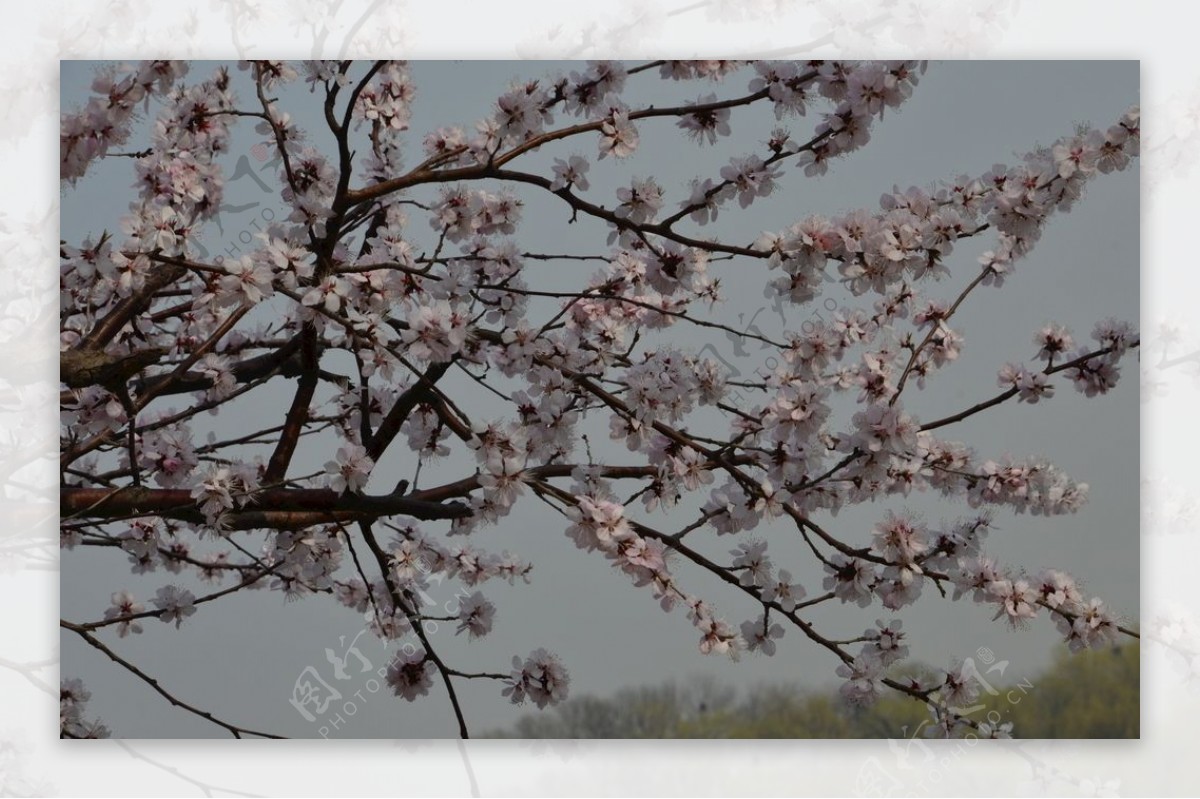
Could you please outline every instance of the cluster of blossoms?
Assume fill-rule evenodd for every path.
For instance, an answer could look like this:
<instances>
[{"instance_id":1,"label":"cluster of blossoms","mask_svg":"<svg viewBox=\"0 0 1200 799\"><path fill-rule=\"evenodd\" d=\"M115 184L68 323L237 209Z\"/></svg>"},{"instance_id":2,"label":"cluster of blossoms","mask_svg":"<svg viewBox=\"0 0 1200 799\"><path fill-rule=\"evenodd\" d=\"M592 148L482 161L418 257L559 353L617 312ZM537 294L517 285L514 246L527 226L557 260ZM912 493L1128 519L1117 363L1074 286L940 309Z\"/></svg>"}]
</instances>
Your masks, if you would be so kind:
<instances>
[{"instance_id":1,"label":"cluster of blossoms","mask_svg":"<svg viewBox=\"0 0 1200 799\"><path fill-rule=\"evenodd\" d=\"M63 114L60 123L60 144L61 178L73 183L82 177L92 162L107 155L110 147L127 141L139 105L147 105L151 96L167 92L175 81L187 74L188 63L175 61L147 61L124 73L113 67L101 71L92 82L91 88L95 95L83 110L74 114Z\"/></svg>"},{"instance_id":2,"label":"cluster of blossoms","mask_svg":"<svg viewBox=\"0 0 1200 799\"><path fill-rule=\"evenodd\" d=\"M503 692L514 704L521 704L527 699L531 700L540 708L566 700L569 690L569 674L557 657L543 649L536 649L523 661L515 655L512 661L512 673Z\"/></svg>"},{"instance_id":3,"label":"cluster of blossoms","mask_svg":"<svg viewBox=\"0 0 1200 799\"><path fill-rule=\"evenodd\" d=\"M489 236L499 234L512 235L520 223L523 204L516 196L506 191L499 194L491 194L482 190L471 191L460 186L443 189L437 204L433 207L429 222L432 228L445 236L447 241L456 243L478 236Z\"/></svg>"},{"instance_id":4,"label":"cluster of blossoms","mask_svg":"<svg viewBox=\"0 0 1200 799\"><path fill-rule=\"evenodd\" d=\"M1020 401L1034 403L1054 395L1054 387L1048 380L1057 358L1061 361L1059 368L1080 361L1067 371L1076 389L1089 397L1107 393L1116 385L1120 375L1119 360L1129 348L1140 344L1140 335L1126 322L1110 319L1096 323L1091 338L1097 342L1096 355L1085 347L1076 348L1070 332L1058 325L1049 325L1038 331L1034 338L1034 343L1040 347L1037 357L1046 361L1047 365L1043 371L1033 371L1023 365L1008 363L998 373L998 385L1016 389Z\"/></svg>"},{"instance_id":5,"label":"cluster of blossoms","mask_svg":"<svg viewBox=\"0 0 1200 799\"><path fill-rule=\"evenodd\" d=\"M139 487L191 505L177 517L136 517L113 536L137 573L193 569L205 581L232 576L290 599L330 593L387 642L400 642L440 619L471 641L491 634L497 607L476 587L493 579L529 581L531 564L464 543L485 527L502 525L518 502L535 496L565 515L569 540L611 563L668 611L682 604L706 654L776 653L789 622L822 643L799 613L827 600L895 611L916 603L929 580L994 606L997 617L1018 626L1048 609L1072 650L1114 641L1117 619L1058 570L1030 577L1000 568L980 550L991 521L986 512L936 531L910 514L888 512L860 542L842 542L815 525L818 513L926 490L976 506L1054 516L1079 510L1089 489L1044 460L986 456L939 433L958 418L920 420L904 395L959 359L966 344L953 319L963 297L978 286L1002 287L1056 212L1069 211L1095 176L1126 168L1140 146L1136 108L1106 130L1081 129L1011 166L882 195L878 208L806 218L740 246L679 234L676 223L706 225L775 194L791 167L811 177L869 141L871 127L910 97L925 66L919 62L799 62L663 61L660 77L716 85L749 71L748 95L722 101L711 91L678 108L630 106L620 92L640 74L604 60L550 79L515 82L473 128L441 127L421 139L425 162L405 174L401 161L416 91L403 62L384 61L356 80L346 62L243 62L258 102L253 112L241 108L227 69L188 87L178 65L148 61L125 77L103 76L86 111L63 119L63 178L72 181L130 132L135 106L152 95L165 105L150 127L151 147L135 159L137 198L118 238L106 234L62 247L62 348L98 345L111 357L131 357L151 346L167 354L122 387L107 378L64 392L64 488L109 488L134 473ZM777 127L760 153L741 153L695 181L673 211L666 188L648 176L620 182L610 208L590 203L589 157L559 152L544 176L517 171L524 153L578 135L596 136L596 158L623 159L637 151L653 117L672 116L686 138L714 147L732 135L739 106L769 103L778 121L819 114L807 139ZM221 208L230 128L239 116L254 116L264 150L274 155L286 216L241 240L255 245L202 264L196 234ZM1033 404L1054 397L1056 375L1089 397L1111 391L1139 334L1125 322L1099 322L1087 349L1053 323L1036 332L1037 365L1006 364L998 373L1002 397ZM749 324L741 331L708 320L722 301L722 259L763 261L765 296L780 303L808 304L834 279L870 306L842 309L773 340ZM298 378L295 400L268 451L249 458L237 448L263 444L262 434L196 442L189 420L277 377ZM513 239L527 210L525 187L610 228L606 254L557 256L526 252ZM865 631L857 654L834 643L848 700L871 701L910 648L898 619ZM368 497L367 486L397 439L420 465L452 466L456 451L474 456L467 476L441 486ZM720 362L650 333L699 325L778 354L771 367L734 382ZM566 699L569 677L558 657L539 648L498 678L511 701L544 707ZM823 564L825 596L813 597L768 555L767 535L735 537L790 519ZM469 678L445 666L425 639L403 645L387 671L387 685L408 701L430 692L435 676ZM758 603L752 617L735 626L676 579L675 557L708 570ZM299 77L329 98L337 155L319 150L278 100ZM958 242L994 234L958 300L923 294L943 277ZM952 732L962 720L944 709L969 696L971 682L953 669L940 684L906 690L928 700L937 691L936 728ZM300 436L326 429L340 439L323 469L302 478L288 467ZM270 529L257 554L195 552L193 533L218 532L206 544L231 547L235 518ZM450 392L456 378L510 404L509 417L481 420ZM202 600L180 586L165 586L153 600L158 618L179 627ZM531 288L538 260L605 262L561 292L565 268ZM104 615L120 634L139 633L143 606L123 590ZM352 530L374 537L381 526L397 533L389 543L370 542L384 573L371 578L353 554ZM642 523L636 499L646 513L699 508L700 519L672 535ZM594 460L588 424L608 424L609 446L636 455L628 467ZM726 566L683 538L701 528L736 539ZM467 586L451 607L437 608L436 587L446 579ZM145 404L179 392L191 395L190 411ZM295 504L258 504L265 492L303 492ZM99 539L64 526L64 546L90 545ZM417 523L450 519L444 541ZM553 127L558 114L576 117L567 134ZM626 478L643 482L632 495L614 488ZM116 468L95 481L102 453ZM419 211L429 224L408 227Z\"/></svg>"},{"instance_id":6,"label":"cluster of blossoms","mask_svg":"<svg viewBox=\"0 0 1200 799\"><path fill-rule=\"evenodd\" d=\"M160 611L159 619L165 623L174 622L178 630L183 620L196 612L194 604L195 598L191 591L172 585L167 585L158 590L153 602Z\"/></svg>"},{"instance_id":7,"label":"cluster of blossoms","mask_svg":"<svg viewBox=\"0 0 1200 799\"><path fill-rule=\"evenodd\" d=\"M317 528L304 532L280 531L264 546L261 561L271 569L270 589L282 592L288 601L318 592L328 591L334 587L334 576L342 566L343 548L336 529Z\"/></svg>"},{"instance_id":8,"label":"cluster of blossoms","mask_svg":"<svg viewBox=\"0 0 1200 799\"><path fill-rule=\"evenodd\" d=\"M143 633L143 627L137 619L130 619L126 617L142 613L145 609L144 605L136 601L132 593L126 590L113 593L111 598L112 606L106 610L104 616L105 620L120 619L118 626L118 634L122 639L131 633L138 634Z\"/></svg>"},{"instance_id":9,"label":"cluster of blossoms","mask_svg":"<svg viewBox=\"0 0 1200 799\"><path fill-rule=\"evenodd\" d=\"M285 160L285 166L281 176L284 187L281 192L281 198L292 208L288 221L304 225L316 234L323 234L325 221L332 213L329 207L335 193L337 182L337 171L327 158L313 147L304 147L296 155ZM278 129L282 129L282 122L274 121Z\"/></svg>"},{"instance_id":10,"label":"cluster of blossoms","mask_svg":"<svg viewBox=\"0 0 1200 799\"><path fill-rule=\"evenodd\" d=\"M60 683L60 726L61 736L65 738L108 738L111 734L108 728L98 720L89 721L84 718L87 704L91 697L91 693L84 686L81 680L63 678Z\"/></svg>"},{"instance_id":11,"label":"cluster of blossoms","mask_svg":"<svg viewBox=\"0 0 1200 799\"><path fill-rule=\"evenodd\" d=\"M247 255L233 260L227 259L223 263L226 274L219 280L218 287L214 300L219 306L239 306L243 304L256 305L274 295L274 275L270 265L263 261L261 254L257 259Z\"/></svg>"},{"instance_id":12,"label":"cluster of blossoms","mask_svg":"<svg viewBox=\"0 0 1200 799\"><path fill-rule=\"evenodd\" d=\"M840 687L839 692L848 702L863 705L870 704L877 699L890 661L897 659L889 656L889 650L883 648L884 639L878 631L867 630L863 637L874 638L863 645L858 655L838 666L835 673L844 680ZM899 633L889 633L886 640L890 644ZM876 624L882 628L881 621Z\"/></svg>"},{"instance_id":13,"label":"cluster of blossoms","mask_svg":"<svg viewBox=\"0 0 1200 799\"><path fill-rule=\"evenodd\" d=\"M380 71L378 79L370 83L359 93L354 110L354 116L375 126L386 128L399 132L408 129L411 116L411 105L415 95L415 88L411 82L407 66L401 62L388 61Z\"/></svg>"},{"instance_id":14,"label":"cluster of blossoms","mask_svg":"<svg viewBox=\"0 0 1200 799\"><path fill-rule=\"evenodd\" d=\"M326 462L325 467L329 487L339 495L348 491L352 493L361 493L368 480L374 463L361 445L349 444L338 449L336 459Z\"/></svg>"},{"instance_id":15,"label":"cluster of blossoms","mask_svg":"<svg viewBox=\"0 0 1200 799\"><path fill-rule=\"evenodd\" d=\"M495 613L495 606L480 593L476 590L463 602L458 613L459 623L455 632L467 632L471 639L485 636L491 632Z\"/></svg>"},{"instance_id":16,"label":"cluster of blossoms","mask_svg":"<svg viewBox=\"0 0 1200 799\"><path fill-rule=\"evenodd\" d=\"M168 488L186 486L191 480L192 471L199 465L191 429L184 421L145 432L138 441L138 465L161 486Z\"/></svg>"},{"instance_id":17,"label":"cluster of blossoms","mask_svg":"<svg viewBox=\"0 0 1200 799\"><path fill-rule=\"evenodd\" d=\"M128 529L117 537L122 549L128 554L131 565L131 571L135 574L142 574L156 571L160 565L174 573L182 571L182 559L176 556L185 555L190 552L190 548L185 541L172 538L172 531L160 520L152 518L144 518L131 521Z\"/></svg>"},{"instance_id":18,"label":"cluster of blossoms","mask_svg":"<svg viewBox=\"0 0 1200 799\"><path fill-rule=\"evenodd\" d=\"M982 515L960 521L944 530L930 530L912 515L890 513L874 527L871 554L858 557L839 552L832 555L824 565L826 575L822 586L842 602L867 607L877 598L885 608L897 610L918 600L926 579L951 569L962 558L978 554L991 524L990 516Z\"/></svg>"},{"instance_id":19,"label":"cluster of blossoms","mask_svg":"<svg viewBox=\"0 0 1200 799\"><path fill-rule=\"evenodd\" d=\"M649 588L664 610L670 611L679 599L688 599L676 585L667 561L668 551L661 540L645 537L635 532L624 516L624 507L619 504L600 480L581 475L581 485L577 483L576 504L564 511L574 523L567 532L577 546L588 551L599 550L630 578L636 586Z\"/></svg>"},{"instance_id":20,"label":"cluster of blossoms","mask_svg":"<svg viewBox=\"0 0 1200 799\"><path fill-rule=\"evenodd\" d=\"M391 565L400 587L412 591L425 591L433 579L459 579L468 585L474 586L494 578L504 579L512 585L519 577L528 583L531 565L516 558L507 551L498 554L486 552L464 543L448 546L422 531L415 523L394 528L400 533L391 544Z\"/></svg>"},{"instance_id":21,"label":"cluster of blossoms","mask_svg":"<svg viewBox=\"0 0 1200 799\"><path fill-rule=\"evenodd\" d=\"M1140 336L1128 322L1109 319L1097 324L1091 337L1098 342L1099 347L1108 352L1102 357L1086 358L1069 373L1077 390L1090 397L1106 393L1115 386L1120 375L1117 363L1130 347L1140 344ZM1083 349L1073 354L1072 361L1082 359L1088 354Z\"/></svg>"},{"instance_id":22,"label":"cluster of blossoms","mask_svg":"<svg viewBox=\"0 0 1200 799\"><path fill-rule=\"evenodd\" d=\"M409 652L402 651L388 664L385 681L393 690L394 694L410 702L428 693L433 683L435 665L424 650L416 649Z\"/></svg>"},{"instance_id":23,"label":"cluster of blossoms","mask_svg":"<svg viewBox=\"0 0 1200 799\"><path fill-rule=\"evenodd\" d=\"M1028 511L1035 515L1047 515L1067 513L1077 510L1086 500L1088 484L1074 482L1053 464L1037 461L1020 463L1007 458L999 462L990 460L982 464L979 477L972 480L967 501L974 506L985 504L1009 505L1018 513Z\"/></svg>"},{"instance_id":24,"label":"cluster of blossoms","mask_svg":"<svg viewBox=\"0 0 1200 799\"><path fill-rule=\"evenodd\" d=\"M197 480L190 493L192 498L196 501L208 524L212 529L223 530L222 515L238 506L243 506L252 501L253 494L259 485L259 468L255 463L240 462L229 466L212 464Z\"/></svg>"},{"instance_id":25,"label":"cluster of blossoms","mask_svg":"<svg viewBox=\"0 0 1200 799\"><path fill-rule=\"evenodd\" d=\"M174 85L187 68L173 62L148 62L119 82L113 73L102 74L93 88L108 95L105 103L94 97L84 113L63 118L62 178L72 180L80 177L93 159L106 153L110 143L125 140L137 105L155 93L161 94L166 108L155 118L151 133L152 147L135 155L139 199L129 205L131 213L120 220L124 237L116 247L107 233L97 241L85 240L82 247L63 247L62 300L65 309L100 308L140 290L154 268L146 252L184 253L190 248L195 230L219 211L224 182L217 158L228 151L230 111L235 101L227 71L219 68L211 79L190 87ZM91 136L71 131L78 125L93 131Z\"/></svg>"},{"instance_id":26,"label":"cluster of blossoms","mask_svg":"<svg viewBox=\"0 0 1200 799\"><path fill-rule=\"evenodd\" d=\"M1119 619L1106 609L1099 598L1085 599L1072 576L1058 570L1047 569L1032 577L1023 576L1001 567L994 559L983 555L959 557L949 575L955 586L955 598L970 594L974 602L996 605L995 619L1003 618L1015 626L1020 626L1036 615L1039 607L1048 609L1072 652L1114 643L1118 635Z\"/></svg>"},{"instance_id":27,"label":"cluster of blossoms","mask_svg":"<svg viewBox=\"0 0 1200 799\"><path fill-rule=\"evenodd\" d=\"M1034 372L1019 364L1008 363L998 373L997 384L1003 387L1011 387L1017 390L1019 401L1035 404L1044 398L1048 399L1053 397L1055 388L1044 372Z\"/></svg>"},{"instance_id":28,"label":"cluster of blossoms","mask_svg":"<svg viewBox=\"0 0 1200 799\"><path fill-rule=\"evenodd\" d=\"M358 578L343 581L334 578L335 568L326 569L327 583L343 605L369 616L372 632L386 640L399 639L410 632L414 621L424 614L438 611L433 587L447 580L458 579L468 586L475 586L495 578L514 583L519 579L529 583L532 565L517 558L507 551L497 554L486 552L465 544L449 547L424 532L412 521L401 526L391 525L398 533L389 547L390 579L380 580L369 586ZM474 591L460 600L444 603L441 608L457 617L459 633L466 632L471 640L491 633L496 608L480 591ZM312 578L306 576L304 583L309 584ZM340 554L340 548L334 548L334 554Z\"/></svg>"},{"instance_id":29,"label":"cluster of blossoms","mask_svg":"<svg viewBox=\"0 0 1200 799\"><path fill-rule=\"evenodd\" d=\"M462 349L467 337L467 325L469 320L463 312L457 311L447 302L437 301L429 305L423 305L415 308L409 318L408 326L401 335L413 357L426 362L447 362Z\"/></svg>"},{"instance_id":30,"label":"cluster of blossoms","mask_svg":"<svg viewBox=\"0 0 1200 799\"><path fill-rule=\"evenodd\" d=\"M74 392L71 404L63 409L61 418L63 423L90 436L121 429L127 421L125 410L117 396L98 386L92 386ZM172 461L167 468L175 466Z\"/></svg>"},{"instance_id":31,"label":"cluster of blossoms","mask_svg":"<svg viewBox=\"0 0 1200 799\"><path fill-rule=\"evenodd\" d=\"M720 654L729 656L732 660L738 660L740 652L746 644L736 629L723 620L715 616L711 607L700 598L690 598L687 604L689 618L702 634L698 649L703 654Z\"/></svg>"}]
</instances>

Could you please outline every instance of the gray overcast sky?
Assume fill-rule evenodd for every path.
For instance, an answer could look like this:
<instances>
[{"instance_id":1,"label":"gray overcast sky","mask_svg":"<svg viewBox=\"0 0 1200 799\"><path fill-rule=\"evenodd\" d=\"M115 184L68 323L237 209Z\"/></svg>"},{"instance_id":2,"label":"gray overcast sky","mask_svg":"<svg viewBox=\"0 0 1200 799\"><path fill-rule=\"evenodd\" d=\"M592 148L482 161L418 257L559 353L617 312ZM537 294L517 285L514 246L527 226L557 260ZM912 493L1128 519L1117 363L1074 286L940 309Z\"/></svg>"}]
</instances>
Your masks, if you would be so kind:
<instances>
[{"instance_id":1,"label":"gray overcast sky","mask_svg":"<svg viewBox=\"0 0 1200 799\"><path fill-rule=\"evenodd\" d=\"M1137 62L933 62L909 102L876 124L867 148L833 164L828 175L815 180L788 166L781 190L743 212L732 206L701 233L740 243L814 213L833 215L859 207L875 210L882 191L985 170L1090 122L1105 128L1139 98ZM835 684L835 658L790 630L773 659L751 654L736 663L696 652L698 634L680 609L668 615L596 553L582 553L566 538L564 521L528 495L501 524L475 533L473 544L491 551L509 550L535 563L531 586L487 583L481 589L498 607L493 635L469 644L446 627L432 638L440 653L459 669L503 670L511 657L542 645L560 655L572 676L571 695L609 694L620 688L708 674L735 685L788 681L815 687ZM1110 395L1089 400L1063 384L1054 400L1034 406L1007 404L963 423L947 436L975 445L981 455L1043 455L1092 488L1090 502L1076 516L1049 518L1000 513L986 549L1003 562L1028 568L1063 567L1130 621L1138 618L1138 396L1136 361L1128 360L1119 386ZM1138 171L1101 176L1071 214L1056 216L1036 249L1002 288L975 292L954 325L967 337L963 357L905 403L920 419L935 418L994 395L997 367L1033 356L1032 334L1048 320L1064 323L1083 341L1096 320L1111 315L1138 321ZM340 650L360 631L356 615L323 596L286 604L277 593L245 592L200 608L179 632L151 619L142 636L107 641L182 698L237 723L300 738L320 733L288 703L296 677L309 665L330 679L324 648ZM1049 618L1039 617L1028 630L1010 632L983 606L945 601L929 586L921 600L901 613L915 659L942 667L985 646L1010 661L1009 676L1033 675L1063 646ZM654 176L665 189L668 207L684 199L689 178L712 175L731 157L759 151L775 121L767 109L734 112L733 135L704 150L687 143L669 123L641 122L642 147L627 163L593 162L589 198L611 206L615 190L633 175ZM411 67L417 92L407 164L416 163L423 133L451 123L471 127L513 78L539 77L569 65L540 62L414 62ZM124 737L206 737L222 731L171 706L71 635L63 637L62 674L83 677L94 695L89 709ZM134 577L121 553L80 549L62 557L62 616L77 621L99 618L112 591L128 587L142 600L178 577L162 572ZM61 233L70 244L117 224L132 194L130 161L110 158L62 197ZM456 734L453 717L441 689L412 705L378 692L333 737L442 737ZM558 200L522 192L528 204L517 239L525 250L604 254L604 229L586 220L566 229L569 213ZM728 298L716 319L735 326L740 314L773 336L785 324L761 293L767 277L758 265L735 261L712 264ZM916 494L908 499L849 509L821 522L848 541L866 543L871 526L887 509L912 508L936 523L970 510ZM216 254L266 207L279 209L278 195L265 195L247 177L227 187L229 205L263 204L222 215L223 236L211 225L204 243ZM464 708L473 733L509 725L524 711L501 698L496 683L462 683ZM211 423L225 430L275 425L294 384L279 380ZM626 100L635 106L740 91L749 77L741 72L717 87L632 79ZM785 524L753 531L770 542L776 566L790 569L811 594L820 588L820 571ZM735 625L753 614L751 603L710 577L678 565L678 577ZM811 617L821 630L849 638L891 613L875 607L823 607ZM737 358L725 337L676 327L663 338L699 349L708 343L746 374L762 366L766 350ZM955 248L949 279L928 289L929 296L953 297L976 272L975 256L991 241ZM317 143L329 144L316 100L300 88L284 93L284 106ZM573 288L594 271L592 265L531 264L529 284ZM83 103L94 64L64 61L61 80L64 111ZM379 463L370 490L386 491L413 467L395 454ZM595 136L529 155L530 170L573 151L594 158ZM505 413L462 383L446 382L468 411L485 418ZM630 454L605 442L606 417L585 424L597 453L630 463ZM466 461L454 458L422 473L423 487L462 476ZM236 133L227 175L260 138L244 123ZM302 448L291 474L319 470L330 447ZM719 560L742 538L709 534L697 548ZM367 634L358 640L363 654L380 666L387 655ZM784 122L799 139L815 124L813 114ZM786 307L786 326L798 327L813 310ZM213 65L197 62L187 81L205 78ZM369 695L364 678L338 686ZM414 214L411 229L424 236L425 218ZM847 300L829 283L824 297ZM838 405L837 418L847 419L853 407ZM198 595L213 590L185 581ZM658 526L675 529L674 515Z\"/></svg>"}]
</instances>

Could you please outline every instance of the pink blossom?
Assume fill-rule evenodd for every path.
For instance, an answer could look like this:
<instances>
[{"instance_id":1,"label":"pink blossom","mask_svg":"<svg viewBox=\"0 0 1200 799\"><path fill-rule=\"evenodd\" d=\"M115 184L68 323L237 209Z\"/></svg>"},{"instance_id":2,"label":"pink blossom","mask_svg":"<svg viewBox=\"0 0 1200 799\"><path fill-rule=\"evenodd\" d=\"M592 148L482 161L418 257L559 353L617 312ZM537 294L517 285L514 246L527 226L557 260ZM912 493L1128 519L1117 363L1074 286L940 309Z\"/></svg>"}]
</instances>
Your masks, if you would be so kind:
<instances>
[{"instance_id":1,"label":"pink blossom","mask_svg":"<svg viewBox=\"0 0 1200 799\"><path fill-rule=\"evenodd\" d=\"M194 606L195 598L191 592L173 585L169 585L159 588L153 601L156 606L162 611L159 615L160 620L166 623L174 621L177 630L185 618L194 614L196 610Z\"/></svg>"},{"instance_id":2,"label":"pink blossom","mask_svg":"<svg viewBox=\"0 0 1200 799\"><path fill-rule=\"evenodd\" d=\"M364 490L375 462L369 457L365 448L352 442L337 449L336 459L325 463L325 468L327 483L330 489L339 494L347 492L358 493Z\"/></svg>"},{"instance_id":3,"label":"pink blossom","mask_svg":"<svg viewBox=\"0 0 1200 799\"><path fill-rule=\"evenodd\" d=\"M553 170L555 178L551 185L551 191L557 191L567 188L571 188L586 191L589 187L586 175L590 165L582 156L573 155L567 160L555 159Z\"/></svg>"},{"instance_id":4,"label":"pink blossom","mask_svg":"<svg viewBox=\"0 0 1200 799\"><path fill-rule=\"evenodd\" d=\"M142 613L145 609L144 605L136 601L132 593L126 590L113 593L111 598L112 606L105 611L104 618L108 620ZM143 627L138 619L125 619L117 623L117 629L119 637L124 638L131 633L138 634L143 633Z\"/></svg>"},{"instance_id":5,"label":"pink blossom","mask_svg":"<svg viewBox=\"0 0 1200 799\"><path fill-rule=\"evenodd\" d=\"M514 704L522 704L526 699L530 699L540 708L559 703L567 698L569 691L569 674L557 657L543 649L536 649L522 662L518 656L512 659L513 670L507 686L502 693Z\"/></svg>"},{"instance_id":6,"label":"pink blossom","mask_svg":"<svg viewBox=\"0 0 1200 799\"><path fill-rule=\"evenodd\" d=\"M767 627L767 618L763 616L756 620L749 620L741 623L741 631L742 637L746 642L746 646L749 651L760 651L767 656L773 656L776 651L775 640L783 637L784 629L779 623L772 623Z\"/></svg>"},{"instance_id":7,"label":"pink blossom","mask_svg":"<svg viewBox=\"0 0 1200 799\"><path fill-rule=\"evenodd\" d=\"M220 301L227 305L235 305L243 303L253 305L273 296L272 275L268 266L262 263L255 263L247 255L239 259L225 262L226 276L220 279Z\"/></svg>"},{"instance_id":8,"label":"pink blossom","mask_svg":"<svg viewBox=\"0 0 1200 799\"><path fill-rule=\"evenodd\" d=\"M433 683L434 663L422 649L417 648L410 651L403 649L389 662L385 678L388 685L392 688L394 695L401 697L410 702L429 693Z\"/></svg>"},{"instance_id":9,"label":"pink blossom","mask_svg":"<svg viewBox=\"0 0 1200 799\"><path fill-rule=\"evenodd\" d=\"M854 658L852 662L839 665L836 670L837 675L845 680L839 690L842 696L853 704L871 704L877 699L881 680L884 675L884 668L880 658L863 653Z\"/></svg>"},{"instance_id":10,"label":"pink blossom","mask_svg":"<svg viewBox=\"0 0 1200 799\"><path fill-rule=\"evenodd\" d=\"M468 632L469 637L473 639L487 635L491 631L495 612L495 606L477 591L463 601L458 614L459 622L455 633Z\"/></svg>"},{"instance_id":11,"label":"pink blossom","mask_svg":"<svg viewBox=\"0 0 1200 799\"><path fill-rule=\"evenodd\" d=\"M629 121L627 113L618 111L612 114L603 121L601 128L601 136L599 144L599 158L602 159L611 154L619 159L625 158L632 154L637 148L639 143L639 136L636 127Z\"/></svg>"}]
</instances>

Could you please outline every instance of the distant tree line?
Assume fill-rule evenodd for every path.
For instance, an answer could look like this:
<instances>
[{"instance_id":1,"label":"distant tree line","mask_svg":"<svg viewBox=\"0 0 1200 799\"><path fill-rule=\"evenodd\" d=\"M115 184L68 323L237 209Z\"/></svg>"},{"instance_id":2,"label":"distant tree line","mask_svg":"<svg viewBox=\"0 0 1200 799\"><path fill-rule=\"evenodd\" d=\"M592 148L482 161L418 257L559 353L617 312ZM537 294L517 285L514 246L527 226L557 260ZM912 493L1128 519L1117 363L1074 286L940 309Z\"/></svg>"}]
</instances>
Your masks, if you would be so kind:
<instances>
[{"instance_id":1,"label":"distant tree line","mask_svg":"<svg viewBox=\"0 0 1200 799\"><path fill-rule=\"evenodd\" d=\"M525 716L510 730L492 732L491 737L540 738L901 738L919 736L934 727L924 708L901 695L882 697L871 706L850 705L835 691L804 690L793 685L759 685L743 692L708 677L623 689L609 698L586 696L568 700L549 713ZM1069 656L1064 651L1050 668L1035 677L1011 678L1003 682L984 677L994 694L980 686L977 697L967 709L976 720L1011 725L1013 738L1135 738L1139 736L1140 646L1133 644ZM913 667L912 676L919 677L924 667Z\"/></svg>"}]
</instances>

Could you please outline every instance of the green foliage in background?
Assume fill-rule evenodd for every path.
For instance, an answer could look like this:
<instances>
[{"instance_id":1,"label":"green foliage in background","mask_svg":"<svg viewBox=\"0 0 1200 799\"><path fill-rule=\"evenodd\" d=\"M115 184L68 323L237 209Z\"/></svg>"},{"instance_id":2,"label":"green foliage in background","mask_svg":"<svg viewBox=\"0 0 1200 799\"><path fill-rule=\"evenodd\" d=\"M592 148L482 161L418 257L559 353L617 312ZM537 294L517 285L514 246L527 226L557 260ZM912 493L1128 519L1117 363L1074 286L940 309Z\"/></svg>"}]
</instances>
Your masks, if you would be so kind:
<instances>
[{"instance_id":1,"label":"green foliage in background","mask_svg":"<svg viewBox=\"0 0 1200 799\"><path fill-rule=\"evenodd\" d=\"M886 695L870 707L850 707L834 692L808 691L785 685L764 685L751 689L740 699L736 690L706 677L692 680L622 690L610 698L582 697L568 701L550 713L525 716L511 730L492 732L491 737L536 738L903 738L921 736L931 719L924 706L907 697ZM1014 738L1135 738L1139 736L1140 647L1136 644L1072 655L1063 652L1051 668L1039 675L1011 675L1003 681L983 672L996 694L982 690L969 719L1012 722ZM929 669L914 667L908 674L931 673Z\"/></svg>"}]
</instances>

